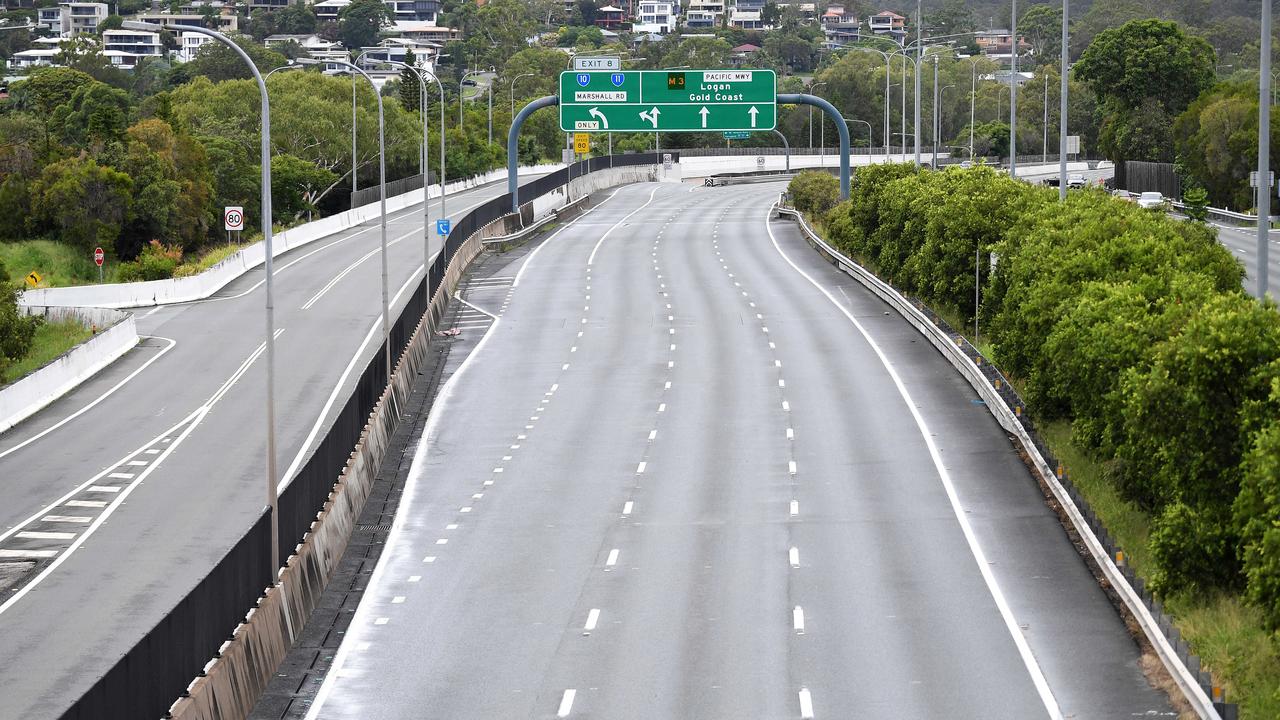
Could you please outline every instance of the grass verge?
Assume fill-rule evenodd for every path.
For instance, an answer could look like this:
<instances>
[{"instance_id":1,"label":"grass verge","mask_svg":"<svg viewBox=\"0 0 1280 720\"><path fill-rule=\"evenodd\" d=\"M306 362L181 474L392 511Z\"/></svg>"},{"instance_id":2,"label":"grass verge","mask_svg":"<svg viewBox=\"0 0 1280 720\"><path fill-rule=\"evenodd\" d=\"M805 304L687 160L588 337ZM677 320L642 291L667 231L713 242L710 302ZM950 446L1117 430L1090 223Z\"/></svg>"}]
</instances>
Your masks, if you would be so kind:
<instances>
[{"instance_id":1,"label":"grass verge","mask_svg":"<svg viewBox=\"0 0 1280 720\"><path fill-rule=\"evenodd\" d=\"M93 333L75 320L54 323L43 323L36 331L31 348L25 357L5 369L3 377L3 384L9 384L42 367L91 337Z\"/></svg>"}]
</instances>

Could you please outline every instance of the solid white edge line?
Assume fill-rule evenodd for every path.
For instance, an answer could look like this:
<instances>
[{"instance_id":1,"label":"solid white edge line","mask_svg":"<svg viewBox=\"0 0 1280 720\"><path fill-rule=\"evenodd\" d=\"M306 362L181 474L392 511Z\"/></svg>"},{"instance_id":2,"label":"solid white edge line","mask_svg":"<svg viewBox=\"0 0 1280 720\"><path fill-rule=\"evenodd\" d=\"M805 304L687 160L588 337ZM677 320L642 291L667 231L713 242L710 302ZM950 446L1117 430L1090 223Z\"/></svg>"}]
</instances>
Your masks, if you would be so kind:
<instances>
[{"instance_id":1,"label":"solid white edge line","mask_svg":"<svg viewBox=\"0 0 1280 720\"><path fill-rule=\"evenodd\" d=\"M429 411L420 442L410 466L410 471L403 490L399 509L396 513L381 555L366 587L366 591L377 586L398 546L403 540L405 519L414 514L411 510L427 456L429 441L452 400L457 384L483 350L501 324L501 317L496 319L475 347L439 390L437 398ZM359 635L364 632L370 610L362 601L358 606L349 631L340 646L316 696L303 720L316 720L351 650L359 641Z\"/></svg>"},{"instance_id":2,"label":"solid white edge line","mask_svg":"<svg viewBox=\"0 0 1280 720\"><path fill-rule=\"evenodd\" d=\"M612 232L624 223L630 218L647 207L652 203L658 189L662 189L661 185L653 189L648 200L642 205L626 215L613 225L603 234L597 242L588 258L587 265L592 266L596 255L603 243Z\"/></svg>"},{"instance_id":3,"label":"solid white edge line","mask_svg":"<svg viewBox=\"0 0 1280 720\"><path fill-rule=\"evenodd\" d=\"M1036 660L993 574L960 502L949 473L941 458L928 426L902 380L882 349L856 317L825 288L801 268L784 252L772 230L770 220L775 208L771 205L764 219L765 229L775 249L787 264L827 298L851 322L874 352L894 384L907 409L913 417L919 433L927 447L932 461L972 555L1035 687L1048 716L1056 720L1061 720L1063 716L1042 669Z\"/></svg>"},{"instance_id":4,"label":"solid white edge line","mask_svg":"<svg viewBox=\"0 0 1280 720\"><path fill-rule=\"evenodd\" d=\"M622 186L614 190L610 196L597 205L589 209L563 226L536 247L525 259L517 272L511 285L512 289L518 287L524 272L541 250L560 234L580 220L606 204L628 186Z\"/></svg>"},{"instance_id":5,"label":"solid white edge line","mask_svg":"<svg viewBox=\"0 0 1280 720\"><path fill-rule=\"evenodd\" d=\"M153 357L148 360L93 401L55 424L19 444L0 452L0 459L38 440L73 420L94 407L121 388L174 347L177 343L175 340L158 336L140 336L140 337L164 340L169 344Z\"/></svg>"},{"instance_id":6,"label":"solid white edge line","mask_svg":"<svg viewBox=\"0 0 1280 720\"><path fill-rule=\"evenodd\" d=\"M295 474L305 460L313 442L318 434L346 382L362 355L366 347L376 335L380 335L382 327L382 316L380 312L374 319L367 334L352 356L326 401L326 402L294 459L278 483L278 491L282 492L292 481ZM390 300L389 304L393 310L406 289L412 285L424 268L420 264ZM433 259L439 255L438 251ZM496 322L491 327L496 327Z\"/></svg>"}]
</instances>

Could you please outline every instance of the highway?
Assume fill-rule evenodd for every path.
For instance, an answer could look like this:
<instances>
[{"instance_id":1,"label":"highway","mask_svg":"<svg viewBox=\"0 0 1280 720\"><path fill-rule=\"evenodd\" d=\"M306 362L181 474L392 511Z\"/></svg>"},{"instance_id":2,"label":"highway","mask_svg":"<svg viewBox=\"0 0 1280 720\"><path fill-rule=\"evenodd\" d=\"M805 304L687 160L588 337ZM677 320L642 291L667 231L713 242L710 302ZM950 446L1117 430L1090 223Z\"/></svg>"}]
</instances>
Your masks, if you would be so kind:
<instances>
[{"instance_id":1,"label":"highway","mask_svg":"<svg viewBox=\"0 0 1280 720\"><path fill-rule=\"evenodd\" d=\"M1140 652L1062 529L1010 442L954 369L899 316L807 248L793 223L768 219L781 184L707 188L641 183L597 195L595 209L526 252L492 260L465 300L496 318L475 350L454 369L429 418L388 543L308 718L884 718L1175 717L1165 696L1149 685L1140 668Z\"/></svg>"},{"instance_id":2,"label":"highway","mask_svg":"<svg viewBox=\"0 0 1280 720\"><path fill-rule=\"evenodd\" d=\"M0 563L25 579L0 591L0 718L55 718L165 615L247 529L266 504L263 339L264 271L260 268L243 276L206 301L136 311L142 345L62 399L0 437L0 490ZM276 259L277 411L280 472L290 478L348 397L360 373L381 342L379 231L376 221L300 248ZM422 205L392 215L388 224L390 285L394 315L423 273ZM506 191L499 183L447 197L451 217ZM432 202L433 217L438 216L439 200Z\"/></svg>"},{"instance_id":3,"label":"highway","mask_svg":"<svg viewBox=\"0 0 1280 720\"><path fill-rule=\"evenodd\" d=\"M1257 297L1257 282L1259 261L1256 229L1231 226L1219 223L1211 223L1217 228L1219 241L1232 252L1243 265L1246 271L1245 288L1248 293ZM1268 261L1268 289L1271 296L1280 296L1280 231L1272 230L1269 239L1270 245Z\"/></svg>"}]
</instances>

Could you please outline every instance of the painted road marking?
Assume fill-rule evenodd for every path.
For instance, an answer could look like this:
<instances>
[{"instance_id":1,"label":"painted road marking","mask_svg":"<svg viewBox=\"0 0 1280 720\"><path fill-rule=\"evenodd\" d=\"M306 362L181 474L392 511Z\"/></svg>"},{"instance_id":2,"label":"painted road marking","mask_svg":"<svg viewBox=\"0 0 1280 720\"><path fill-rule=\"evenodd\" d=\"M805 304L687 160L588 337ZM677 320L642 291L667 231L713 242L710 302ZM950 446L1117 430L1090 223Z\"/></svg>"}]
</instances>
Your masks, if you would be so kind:
<instances>
[{"instance_id":1,"label":"painted road marking","mask_svg":"<svg viewBox=\"0 0 1280 720\"><path fill-rule=\"evenodd\" d=\"M786 436L788 440L794 440L794 432L792 427L788 427L786 431Z\"/></svg>"},{"instance_id":2,"label":"painted road marking","mask_svg":"<svg viewBox=\"0 0 1280 720\"><path fill-rule=\"evenodd\" d=\"M620 550L614 547L610 552L607 558L606 563L606 567L612 567L616 565L619 556Z\"/></svg>"},{"instance_id":3,"label":"painted road marking","mask_svg":"<svg viewBox=\"0 0 1280 720\"><path fill-rule=\"evenodd\" d=\"M622 515L625 517L631 515L633 508L633 501L626 501L623 506Z\"/></svg>"},{"instance_id":4,"label":"painted road marking","mask_svg":"<svg viewBox=\"0 0 1280 720\"><path fill-rule=\"evenodd\" d=\"M42 521L47 522L75 523L84 524L90 523L93 518L86 516L47 515L42 518Z\"/></svg>"},{"instance_id":5,"label":"painted road marking","mask_svg":"<svg viewBox=\"0 0 1280 720\"><path fill-rule=\"evenodd\" d=\"M404 596L395 596L391 601L392 604L404 604L406 597Z\"/></svg>"},{"instance_id":6,"label":"painted road marking","mask_svg":"<svg viewBox=\"0 0 1280 720\"><path fill-rule=\"evenodd\" d=\"M408 582L412 583L416 583L420 582L422 576L418 575L413 575L408 577Z\"/></svg>"},{"instance_id":7,"label":"painted road marking","mask_svg":"<svg viewBox=\"0 0 1280 720\"><path fill-rule=\"evenodd\" d=\"M57 554L57 551L49 550L20 550L0 549L0 558L21 559L41 559L53 557Z\"/></svg>"},{"instance_id":8,"label":"painted road marking","mask_svg":"<svg viewBox=\"0 0 1280 720\"><path fill-rule=\"evenodd\" d=\"M648 436L648 439L652 441L656 439L657 432L656 428L655 430L651 430Z\"/></svg>"},{"instance_id":9,"label":"painted road marking","mask_svg":"<svg viewBox=\"0 0 1280 720\"><path fill-rule=\"evenodd\" d=\"M436 556L427 556L423 558L423 563L429 563L427 564L433 563L437 560Z\"/></svg>"},{"instance_id":10,"label":"painted road marking","mask_svg":"<svg viewBox=\"0 0 1280 720\"><path fill-rule=\"evenodd\" d=\"M85 491L90 492L113 493L120 493L121 487L119 486L110 486L92 485Z\"/></svg>"},{"instance_id":11,"label":"painted road marking","mask_svg":"<svg viewBox=\"0 0 1280 720\"><path fill-rule=\"evenodd\" d=\"M101 508L107 505L106 501L71 500L65 503L66 506L75 507L82 507Z\"/></svg>"},{"instance_id":12,"label":"painted road marking","mask_svg":"<svg viewBox=\"0 0 1280 720\"><path fill-rule=\"evenodd\" d=\"M600 614L600 610L597 608L592 608L589 612L584 626L584 630L589 632L596 628Z\"/></svg>"},{"instance_id":13,"label":"painted road marking","mask_svg":"<svg viewBox=\"0 0 1280 720\"><path fill-rule=\"evenodd\" d=\"M385 617L382 617L375 619L374 624L379 626L387 624L389 622L389 618Z\"/></svg>"},{"instance_id":14,"label":"painted road marking","mask_svg":"<svg viewBox=\"0 0 1280 720\"><path fill-rule=\"evenodd\" d=\"M17 532L15 537L27 539L69 540L76 537L75 533L63 532L25 531Z\"/></svg>"},{"instance_id":15,"label":"painted road marking","mask_svg":"<svg viewBox=\"0 0 1280 720\"><path fill-rule=\"evenodd\" d=\"M643 474L647 466L647 462L641 461L638 465L636 470L636 474Z\"/></svg>"},{"instance_id":16,"label":"painted road marking","mask_svg":"<svg viewBox=\"0 0 1280 720\"><path fill-rule=\"evenodd\" d=\"M797 547L791 547L788 554L790 566L793 568L799 568L800 564L799 551Z\"/></svg>"},{"instance_id":17,"label":"painted road marking","mask_svg":"<svg viewBox=\"0 0 1280 720\"><path fill-rule=\"evenodd\" d=\"M797 465L795 461L790 461L788 466L789 470L789 474L794 475L797 473Z\"/></svg>"},{"instance_id":18,"label":"painted road marking","mask_svg":"<svg viewBox=\"0 0 1280 720\"><path fill-rule=\"evenodd\" d=\"M566 689L564 693L558 709L556 717L561 718L569 717L576 694L576 689Z\"/></svg>"},{"instance_id":19,"label":"painted road marking","mask_svg":"<svg viewBox=\"0 0 1280 720\"><path fill-rule=\"evenodd\" d=\"M129 473L117 472L109 473L107 477L115 479L133 479L136 475Z\"/></svg>"},{"instance_id":20,"label":"painted road marking","mask_svg":"<svg viewBox=\"0 0 1280 720\"><path fill-rule=\"evenodd\" d=\"M800 713L803 720L812 720L814 717L814 712L811 694L807 688L802 687L799 692Z\"/></svg>"},{"instance_id":21,"label":"painted road marking","mask_svg":"<svg viewBox=\"0 0 1280 720\"><path fill-rule=\"evenodd\" d=\"M803 634L805 630L805 617L803 608L797 604L793 610L793 629L799 634Z\"/></svg>"},{"instance_id":22,"label":"painted road marking","mask_svg":"<svg viewBox=\"0 0 1280 720\"><path fill-rule=\"evenodd\" d=\"M789 508L789 515L793 517L798 516L799 512L799 502L796 500L791 500Z\"/></svg>"}]
</instances>

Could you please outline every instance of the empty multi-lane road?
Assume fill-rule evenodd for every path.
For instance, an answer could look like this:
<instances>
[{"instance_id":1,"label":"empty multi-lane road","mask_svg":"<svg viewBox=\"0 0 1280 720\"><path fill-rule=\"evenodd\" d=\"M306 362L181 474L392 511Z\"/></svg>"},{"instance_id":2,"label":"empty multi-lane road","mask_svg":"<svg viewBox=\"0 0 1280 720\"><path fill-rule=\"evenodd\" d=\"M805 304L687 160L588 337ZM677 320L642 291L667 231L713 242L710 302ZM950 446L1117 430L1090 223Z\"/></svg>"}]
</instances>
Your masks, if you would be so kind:
<instances>
[{"instance_id":1,"label":"empty multi-lane road","mask_svg":"<svg viewBox=\"0 0 1280 720\"><path fill-rule=\"evenodd\" d=\"M596 208L531 249L485 264L486 279L472 282L464 300L494 318L481 342L452 375L430 417L386 548L309 718L992 718L1173 716L1167 700L1142 674L1139 649L1078 555L1009 441L965 382L929 344L877 299L815 256L790 223L769 219L780 184L706 189L671 184L638 184L596 197Z\"/></svg>"}]
</instances>

